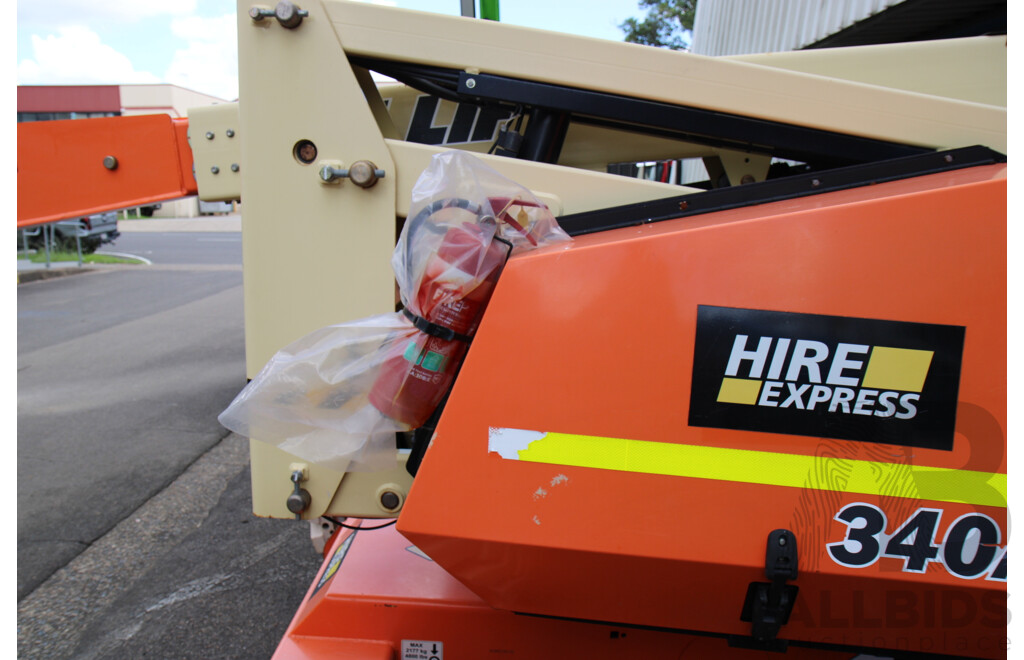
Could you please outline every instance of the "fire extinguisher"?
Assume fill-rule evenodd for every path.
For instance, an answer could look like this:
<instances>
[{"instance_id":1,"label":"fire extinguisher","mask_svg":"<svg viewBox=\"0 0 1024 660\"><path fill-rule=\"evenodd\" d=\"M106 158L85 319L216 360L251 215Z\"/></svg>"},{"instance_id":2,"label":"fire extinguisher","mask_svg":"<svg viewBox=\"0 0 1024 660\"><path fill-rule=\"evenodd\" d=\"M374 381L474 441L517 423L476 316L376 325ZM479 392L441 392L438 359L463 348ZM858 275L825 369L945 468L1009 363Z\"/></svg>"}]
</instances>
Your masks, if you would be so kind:
<instances>
[{"instance_id":1,"label":"fire extinguisher","mask_svg":"<svg viewBox=\"0 0 1024 660\"><path fill-rule=\"evenodd\" d=\"M415 308L423 314L419 317L407 308L404 312L418 331L405 342L395 343L382 365L381 370L369 393L370 402L385 415L416 428L425 422L447 391L468 349L468 343L479 322L507 256L507 250L502 248L500 239L491 236L474 223L466 222L447 231L436 254L428 261L419 289L415 294Z\"/></svg>"}]
</instances>

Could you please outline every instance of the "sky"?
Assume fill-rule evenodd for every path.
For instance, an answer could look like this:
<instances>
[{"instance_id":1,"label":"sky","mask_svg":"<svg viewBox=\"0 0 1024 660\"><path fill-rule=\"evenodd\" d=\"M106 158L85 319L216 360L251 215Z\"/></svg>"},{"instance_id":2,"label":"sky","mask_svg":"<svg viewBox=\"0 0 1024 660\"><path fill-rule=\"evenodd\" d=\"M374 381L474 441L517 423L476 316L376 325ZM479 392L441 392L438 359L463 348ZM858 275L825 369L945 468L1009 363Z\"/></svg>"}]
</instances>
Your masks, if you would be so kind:
<instances>
[{"instance_id":1,"label":"sky","mask_svg":"<svg viewBox=\"0 0 1024 660\"><path fill-rule=\"evenodd\" d=\"M103 84L170 83L229 100L237 99L237 42L234 0L18 0L17 31L17 84ZM618 41L622 41L623 33L616 27L628 17L642 15L636 0L500 0L501 22ZM459 16L460 0L373 0L379 4ZM273 6L274 0L264 0L261 4Z\"/></svg>"}]
</instances>

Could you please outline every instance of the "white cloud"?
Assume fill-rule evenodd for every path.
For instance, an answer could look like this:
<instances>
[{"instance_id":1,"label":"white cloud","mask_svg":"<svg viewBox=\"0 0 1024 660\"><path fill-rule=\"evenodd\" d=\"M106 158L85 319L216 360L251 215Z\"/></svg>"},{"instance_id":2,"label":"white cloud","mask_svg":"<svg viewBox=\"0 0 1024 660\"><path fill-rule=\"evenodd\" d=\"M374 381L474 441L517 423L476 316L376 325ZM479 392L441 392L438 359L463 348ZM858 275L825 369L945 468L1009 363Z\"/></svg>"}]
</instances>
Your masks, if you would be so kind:
<instances>
[{"instance_id":1,"label":"white cloud","mask_svg":"<svg viewBox=\"0 0 1024 660\"><path fill-rule=\"evenodd\" d=\"M189 17L172 20L171 29L174 36L186 42L185 46L176 50L166 73L166 81L186 88L231 100L238 97L237 29L235 15L229 14L215 18Z\"/></svg>"},{"instance_id":2,"label":"white cloud","mask_svg":"<svg viewBox=\"0 0 1024 660\"><path fill-rule=\"evenodd\" d=\"M18 0L18 23L52 26L102 22L127 23L158 16L185 16L194 13L196 9L196 0L103 0L99 2L95 0Z\"/></svg>"},{"instance_id":3,"label":"white cloud","mask_svg":"<svg viewBox=\"0 0 1024 660\"><path fill-rule=\"evenodd\" d=\"M190 41L196 41L215 42L227 39L233 44L237 45L237 26L234 14L227 14L219 17L208 18L193 16L173 20L171 24L171 32L177 37Z\"/></svg>"},{"instance_id":4,"label":"white cloud","mask_svg":"<svg viewBox=\"0 0 1024 660\"><path fill-rule=\"evenodd\" d=\"M18 84L106 84L151 83L161 82L157 76L149 72L136 70L128 57L102 42L99 36L88 28L81 26L66 26L57 29L57 35L51 34L44 37L33 34L31 38L33 55L31 59L24 59L18 64L17 71Z\"/></svg>"}]
</instances>

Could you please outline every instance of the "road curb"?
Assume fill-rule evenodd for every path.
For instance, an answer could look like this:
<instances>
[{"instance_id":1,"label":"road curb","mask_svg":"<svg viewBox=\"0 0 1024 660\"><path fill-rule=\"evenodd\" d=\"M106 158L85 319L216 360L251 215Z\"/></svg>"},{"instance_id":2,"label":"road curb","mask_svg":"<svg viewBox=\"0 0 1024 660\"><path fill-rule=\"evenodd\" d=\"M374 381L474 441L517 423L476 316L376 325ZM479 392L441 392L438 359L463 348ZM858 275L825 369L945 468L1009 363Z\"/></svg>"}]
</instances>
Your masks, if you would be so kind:
<instances>
[{"instance_id":1,"label":"road curb","mask_svg":"<svg viewBox=\"0 0 1024 660\"><path fill-rule=\"evenodd\" d=\"M76 267L70 268L34 269L19 270L17 276L17 282L19 285L31 282L91 272L95 269L92 268Z\"/></svg>"}]
</instances>

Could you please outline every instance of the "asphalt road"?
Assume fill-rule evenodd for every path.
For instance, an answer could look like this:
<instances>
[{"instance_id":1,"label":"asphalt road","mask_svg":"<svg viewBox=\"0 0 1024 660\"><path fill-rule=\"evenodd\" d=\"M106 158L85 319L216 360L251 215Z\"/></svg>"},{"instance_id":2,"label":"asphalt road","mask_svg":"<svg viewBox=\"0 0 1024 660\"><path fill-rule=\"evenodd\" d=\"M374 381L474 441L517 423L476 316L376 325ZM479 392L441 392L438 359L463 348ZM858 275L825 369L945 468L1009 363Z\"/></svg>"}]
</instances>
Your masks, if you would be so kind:
<instances>
[{"instance_id":1,"label":"asphalt road","mask_svg":"<svg viewBox=\"0 0 1024 660\"><path fill-rule=\"evenodd\" d=\"M215 418L245 384L239 233L124 234L109 250L145 255L154 265L124 267L23 284L18 287L18 653L23 658L127 658L268 658L320 565L305 524L252 517L246 440L225 431Z\"/></svg>"},{"instance_id":2,"label":"asphalt road","mask_svg":"<svg viewBox=\"0 0 1024 660\"><path fill-rule=\"evenodd\" d=\"M194 265L241 264L241 234L237 232L180 232L155 234L146 232L132 233L123 232L113 243L101 247L98 252L114 252L127 253L143 257L157 264L181 264Z\"/></svg>"}]
</instances>

